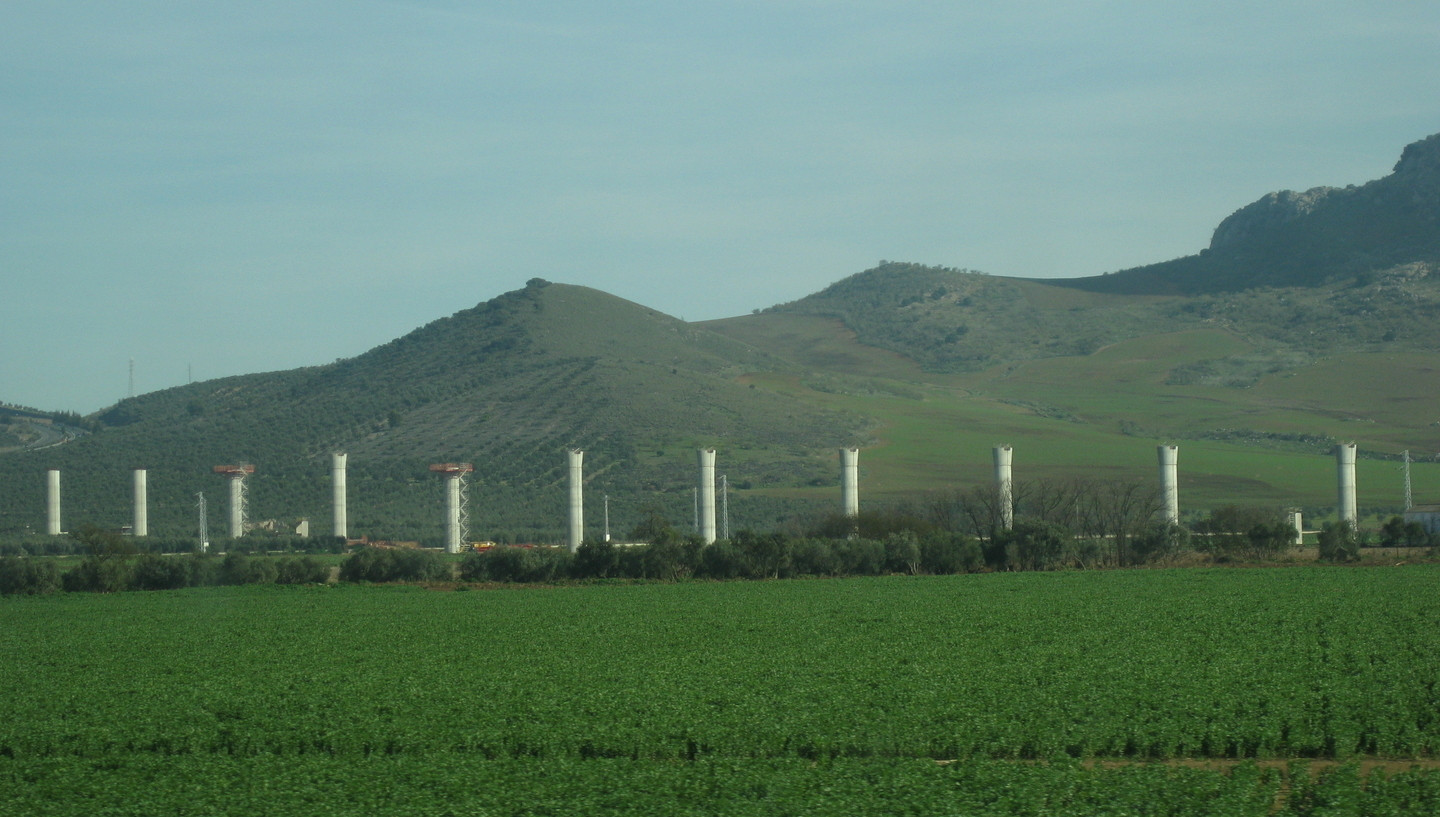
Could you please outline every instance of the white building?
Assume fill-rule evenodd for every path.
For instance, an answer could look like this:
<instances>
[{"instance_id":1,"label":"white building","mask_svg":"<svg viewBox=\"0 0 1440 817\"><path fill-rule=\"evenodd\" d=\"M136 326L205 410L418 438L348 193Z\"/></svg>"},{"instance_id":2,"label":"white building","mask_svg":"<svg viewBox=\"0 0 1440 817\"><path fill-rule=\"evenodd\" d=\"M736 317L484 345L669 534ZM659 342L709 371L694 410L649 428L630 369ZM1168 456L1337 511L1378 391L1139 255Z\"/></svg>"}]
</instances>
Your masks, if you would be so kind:
<instances>
[{"instance_id":1,"label":"white building","mask_svg":"<svg viewBox=\"0 0 1440 817\"><path fill-rule=\"evenodd\" d=\"M1404 519L1406 523L1416 522L1422 525L1428 534L1434 534L1440 531L1440 505L1432 504L1430 505L1415 505L1404 512Z\"/></svg>"}]
</instances>

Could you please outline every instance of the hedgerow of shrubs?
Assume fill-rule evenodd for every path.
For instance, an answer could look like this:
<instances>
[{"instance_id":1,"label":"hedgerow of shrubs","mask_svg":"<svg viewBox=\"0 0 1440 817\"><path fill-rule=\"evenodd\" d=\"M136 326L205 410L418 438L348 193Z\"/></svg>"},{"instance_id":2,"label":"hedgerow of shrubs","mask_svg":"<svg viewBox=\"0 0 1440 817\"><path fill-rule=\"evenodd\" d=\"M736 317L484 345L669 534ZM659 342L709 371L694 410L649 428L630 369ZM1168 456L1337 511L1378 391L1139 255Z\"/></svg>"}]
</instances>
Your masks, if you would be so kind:
<instances>
[{"instance_id":1,"label":"hedgerow of shrubs","mask_svg":"<svg viewBox=\"0 0 1440 817\"><path fill-rule=\"evenodd\" d=\"M473 582L543 582L573 576L574 560L569 552L562 549L510 547L496 547L484 552L468 554L460 565L459 574L462 581Z\"/></svg>"},{"instance_id":2,"label":"hedgerow of shrubs","mask_svg":"<svg viewBox=\"0 0 1440 817\"><path fill-rule=\"evenodd\" d=\"M276 584L286 585L309 584L323 584L328 582L330 574L330 566L320 560L308 557L282 558L275 561L276 575L274 580Z\"/></svg>"},{"instance_id":3,"label":"hedgerow of shrubs","mask_svg":"<svg viewBox=\"0 0 1440 817\"><path fill-rule=\"evenodd\" d=\"M225 585L325 583L329 579L330 567L314 557L252 558L240 553L227 554L223 559L199 554L175 556L146 552L133 557L91 555L62 574L54 560L29 557L0 556L0 595L41 594L63 590L67 592L112 592L178 589L188 587Z\"/></svg>"},{"instance_id":4,"label":"hedgerow of shrubs","mask_svg":"<svg viewBox=\"0 0 1440 817\"><path fill-rule=\"evenodd\" d=\"M358 550L343 561L340 567L340 579L349 582L364 582L431 581L450 578L450 565L438 553L412 549L386 549L367 547Z\"/></svg>"},{"instance_id":5,"label":"hedgerow of shrubs","mask_svg":"<svg viewBox=\"0 0 1440 817\"><path fill-rule=\"evenodd\" d=\"M62 579L63 589L68 592L117 592L130 589L131 569L127 560L115 558L102 558L93 556L87 558L74 568L63 574Z\"/></svg>"},{"instance_id":6,"label":"hedgerow of shrubs","mask_svg":"<svg viewBox=\"0 0 1440 817\"><path fill-rule=\"evenodd\" d=\"M58 569L53 561L9 556L0 557L0 595L25 594L41 594L54 592L60 589L60 577Z\"/></svg>"},{"instance_id":7,"label":"hedgerow of shrubs","mask_svg":"<svg viewBox=\"0 0 1440 817\"><path fill-rule=\"evenodd\" d=\"M146 553L134 561L129 570L129 589L140 590L156 590L175 589L192 586L206 577L208 562L192 558L175 558Z\"/></svg>"},{"instance_id":8,"label":"hedgerow of shrubs","mask_svg":"<svg viewBox=\"0 0 1440 817\"><path fill-rule=\"evenodd\" d=\"M1275 559L1289 549L1293 531L1272 512L1264 509L1222 508L1196 525L1196 540L1186 528L1152 522L1124 529L1122 535L1077 534L1066 524L1039 518L1017 518L1009 528L997 525L984 537L946 527L913 514L897 513L828 518L804 536L746 531L705 546L697 537L683 535L657 517L632 533L650 544L624 545L592 540L582 543L576 552L551 547L507 546L467 554L458 567L458 579L467 582L535 583L568 580L642 579L675 580L690 578L719 580L896 574L949 574L993 570L1046 570L1143 564L1163 560L1193 548L1217 558ZM152 552L136 553L134 540L89 527L74 537L91 555L64 574L48 559L0 555L0 594L36 594L56 591L114 592L219 585L324 583L332 568L314 558L255 558L236 550L220 559L203 555L167 556ZM455 566L435 551L365 547L354 552L340 564L339 579L349 582L441 581L455 577ZM1350 526L1327 523L1318 540L1322 561L1350 561L1359 557L1360 538ZM1387 542L1429 541L1429 535L1397 518L1386 525Z\"/></svg>"},{"instance_id":9,"label":"hedgerow of shrubs","mask_svg":"<svg viewBox=\"0 0 1440 817\"><path fill-rule=\"evenodd\" d=\"M720 580L875 575L894 573L950 574L977 571L986 567L978 540L964 535L939 533L922 537L907 531L889 534L882 540L856 538L790 537L780 533L762 534L746 531L707 546L694 537L663 537L655 544L621 545L593 540L582 543L574 554L559 548L497 547L465 555L459 569L459 580L470 582L534 583L568 579L646 579L675 580L687 578Z\"/></svg>"}]
</instances>

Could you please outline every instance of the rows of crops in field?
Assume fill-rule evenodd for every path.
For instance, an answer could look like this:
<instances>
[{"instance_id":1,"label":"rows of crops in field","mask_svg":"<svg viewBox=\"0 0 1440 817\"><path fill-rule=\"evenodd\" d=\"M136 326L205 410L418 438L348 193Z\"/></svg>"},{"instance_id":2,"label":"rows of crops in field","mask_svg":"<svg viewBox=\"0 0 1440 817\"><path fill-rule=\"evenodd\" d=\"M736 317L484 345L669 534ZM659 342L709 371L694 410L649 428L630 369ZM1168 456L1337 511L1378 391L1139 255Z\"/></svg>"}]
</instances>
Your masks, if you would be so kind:
<instances>
[{"instance_id":1,"label":"rows of crops in field","mask_svg":"<svg viewBox=\"0 0 1440 817\"><path fill-rule=\"evenodd\" d=\"M261 792L327 791L333 778L376 776L391 763L417 780L445 780L503 814L520 784L536 802L570 791L657 791L701 802L709 785L764 814L787 796L802 803L811 787L895 786L897 797L938 798L956 813L1089 813L1085 792L1218 787L1213 794L1177 795L1176 804L1230 797L1270 807L1281 784L1274 772L1224 774L1152 764L1132 771L1085 767L1083 759L1391 757L1425 759L1440 755L1440 567L1146 571L729 583L621 585L449 593L369 587L241 587L138 594L4 598L0 606L0 791L21 798L84 772L122 792L130 779L192 794L252 767L277 782ZM1348 796L1440 798L1434 772L1417 772L1365 790L1342 774L1325 783ZM961 796L989 796L980 781L1006 774L1031 806L960 807Z\"/></svg>"},{"instance_id":2,"label":"rows of crops in field","mask_svg":"<svg viewBox=\"0 0 1440 817\"><path fill-rule=\"evenodd\" d=\"M1097 815L1164 815L1168 817L1285 817L1289 815L1431 815L1440 801L1440 775L1425 772L1373 773L1363 781L1354 767L1342 767L1310 777L1302 767L1289 772L1244 765L1229 773L1151 764L1120 768L1094 768L1075 763L1035 765L982 761L944 766L922 761L755 759L710 758L682 764L621 759L572 760L442 758L403 756L350 759L260 756L244 758L143 758L100 764L66 757L41 763L0 760L0 803L8 814L43 815L307 815L737 815L963 815L967 817L1093 817Z\"/></svg>"}]
</instances>

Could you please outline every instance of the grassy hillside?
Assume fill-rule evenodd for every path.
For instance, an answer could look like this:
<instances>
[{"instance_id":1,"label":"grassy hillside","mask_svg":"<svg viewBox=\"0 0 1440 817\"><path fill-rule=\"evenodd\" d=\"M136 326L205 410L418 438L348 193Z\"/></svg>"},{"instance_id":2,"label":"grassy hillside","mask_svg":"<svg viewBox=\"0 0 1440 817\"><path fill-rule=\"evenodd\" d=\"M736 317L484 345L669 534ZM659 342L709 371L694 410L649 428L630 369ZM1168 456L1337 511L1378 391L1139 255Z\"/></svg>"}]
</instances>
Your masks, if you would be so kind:
<instances>
[{"instance_id":1,"label":"grassy hillside","mask_svg":"<svg viewBox=\"0 0 1440 817\"><path fill-rule=\"evenodd\" d=\"M1231 330L1214 328L1156 334L1108 345L1089 355L1003 362L974 372L932 373L895 353L863 346L839 320L775 312L711 323L708 328L773 350L788 345L807 372L755 376L765 388L876 419L875 444L862 454L862 493L875 499L979 485L991 479L990 447L1003 442L1015 446L1016 479L1081 477L1151 480L1156 474L1156 444L1179 443L1182 507L1193 510L1229 503L1302 506L1322 514L1335 504L1334 442L1357 439L1361 448L1358 482L1362 505L1396 510L1403 505L1403 481L1397 455L1407 448L1417 460L1411 474L1417 501L1440 496L1440 424L1433 408L1440 400L1433 355L1417 352L1355 353L1322 357L1293 369L1255 374L1244 388L1176 378L1174 373L1210 361L1253 354L1254 347ZM783 492L785 496L825 494L825 488Z\"/></svg>"},{"instance_id":2,"label":"grassy hillside","mask_svg":"<svg viewBox=\"0 0 1440 817\"><path fill-rule=\"evenodd\" d=\"M838 321L860 342L913 359L929 373L974 372L1002 363L1089 355L1117 342L1185 330L1219 329L1244 343L1225 350L1214 350L1169 373L1174 382L1248 386L1264 374L1301 367L1329 354L1365 350L1440 350L1440 277L1432 266L1417 264L1372 272L1361 277L1306 286L1252 288L1239 291L1181 296L1089 291L1066 284L997 277L972 272L900 263L883 263L803 299L771 308L765 313L826 318ZM785 348L783 341L765 348ZM823 359L811 363L830 368Z\"/></svg>"},{"instance_id":3,"label":"grassy hillside","mask_svg":"<svg viewBox=\"0 0 1440 817\"><path fill-rule=\"evenodd\" d=\"M128 469L150 468L150 529L157 535L179 535L194 530L194 495L203 490L212 500L212 521L220 518L224 481L210 472L212 465L244 461L258 466L251 485L252 518L311 518L315 532L329 531L329 454L349 451L349 511L352 531L404 539L433 539L441 535L441 486L426 468L432 462L460 460L476 463L471 510L475 535L522 539L558 538L564 524L564 450L584 447L593 508L610 492L615 529L624 531L654 504L678 522L688 521L695 447L716 446L747 460L746 480L776 484L802 484L819 477L814 452L858 441L868 420L739 383L740 372L786 366L751 348L624 300L584 288L533 281L525 288L440 320L355 358L320 367L208 381L125 400L101 415L104 430L70 445L0 457L0 534L43 525L43 469L63 469L66 528L87 521L115 528L129 520Z\"/></svg>"},{"instance_id":4,"label":"grassy hillside","mask_svg":"<svg viewBox=\"0 0 1440 817\"><path fill-rule=\"evenodd\" d=\"M849 277L799 301L770 308L767 312L835 318L852 330L862 343L888 349L914 359L931 372L973 371L997 361L1089 353L1119 339L1165 330L1169 316L1154 307L1155 299L1143 296L1106 296L973 272L902 263L883 263L878 267Z\"/></svg>"}]
</instances>

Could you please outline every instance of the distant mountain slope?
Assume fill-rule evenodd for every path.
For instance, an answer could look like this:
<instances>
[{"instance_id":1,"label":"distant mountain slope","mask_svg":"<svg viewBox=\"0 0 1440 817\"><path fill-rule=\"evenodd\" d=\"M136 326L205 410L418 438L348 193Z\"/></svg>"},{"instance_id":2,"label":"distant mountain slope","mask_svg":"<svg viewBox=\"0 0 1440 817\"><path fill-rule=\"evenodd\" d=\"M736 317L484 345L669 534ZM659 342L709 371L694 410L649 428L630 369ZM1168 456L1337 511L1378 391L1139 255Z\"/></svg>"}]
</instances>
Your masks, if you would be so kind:
<instances>
[{"instance_id":1,"label":"distant mountain slope","mask_svg":"<svg viewBox=\"0 0 1440 817\"><path fill-rule=\"evenodd\" d=\"M223 491L210 466L241 461L258 465L251 487L256 518L308 516L320 532L327 530L329 452L350 452L351 521L360 529L412 538L433 527L438 488L425 468L433 461L474 461L477 526L498 507L508 523L561 525L565 448L585 448L589 482L623 492L662 487L680 489L691 483L695 446L825 451L863 439L866 420L737 382L745 370L785 368L752 348L633 303L587 288L536 281L523 288L430 324L361 355L322 366L197 383L124 400L99 416L106 428L86 439L42 452L13 453L0 458L0 484L8 501L0 510L0 530L13 530L44 501L38 472L56 466L65 472L68 517L117 526L129 518L124 473L135 466L151 467L152 530L178 532L193 530L192 500L198 490ZM752 478L801 482L814 477L803 454L788 464L773 456L749 469ZM622 524L638 510L616 508Z\"/></svg>"},{"instance_id":2,"label":"distant mountain slope","mask_svg":"<svg viewBox=\"0 0 1440 817\"><path fill-rule=\"evenodd\" d=\"M1429 266L1416 263L1322 286L1256 287L1240 291L1167 296L1125 293L906 264L888 263L845 279L816 294L760 313L706 324L715 331L740 338L784 333L757 331L750 324L783 323L787 317L810 316L839 320L860 342L913 359L923 370L936 373L977 371L1008 362L1090 354L1111 344L1154 334L1192 329L1223 329L1254 347L1244 360L1220 360L1203 369L1216 383L1247 384L1257 373L1291 368L1332 352L1387 349L1440 350L1440 276L1431 276ZM764 347L783 356L783 343ZM1180 378L1195 377L1193 367L1175 375Z\"/></svg>"},{"instance_id":3,"label":"distant mountain slope","mask_svg":"<svg viewBox=\"0 0 1440 817\"><path fill-rule=\"evenodd\" d=\"M964 371L982 368L1002 360L1090 353L1112 342L1146 332L1164 331L1168 319L1146 298L1093 294L975 272L884 261L880 266L844 279L811 296L766 310L766 314L813 315L837 318L855 332L860 341L908 356L932 371ZM740 324L753 317L731 319Z\"/></svg>"},{"instance_id":4,"label":"distant mountain slope","mask_svg":"<svg viewBox=\"0 0 1440 817\"><path fill-rule=\"evenodd\" d=\"M1101 276L1053 280L1001 278L963 270L886 262L799 300L767 309L766 314L821 316L841 320L862 342L912 358L932 372L974 371L1006 361L1089 354L1112 343L1160 332L1196 328L1224 328L1259 346L1259 354L1284 367L1333 351L1381 348L1440 350L1440 134L1407 146L1392 175L1359 187L1275 193L1237 211L1218 226L1210 248L1198 255Z\"/></svg>"}]
</instances>

